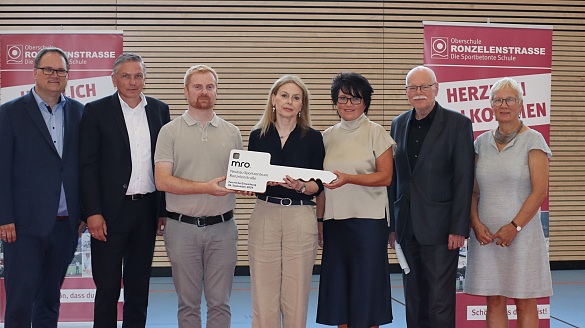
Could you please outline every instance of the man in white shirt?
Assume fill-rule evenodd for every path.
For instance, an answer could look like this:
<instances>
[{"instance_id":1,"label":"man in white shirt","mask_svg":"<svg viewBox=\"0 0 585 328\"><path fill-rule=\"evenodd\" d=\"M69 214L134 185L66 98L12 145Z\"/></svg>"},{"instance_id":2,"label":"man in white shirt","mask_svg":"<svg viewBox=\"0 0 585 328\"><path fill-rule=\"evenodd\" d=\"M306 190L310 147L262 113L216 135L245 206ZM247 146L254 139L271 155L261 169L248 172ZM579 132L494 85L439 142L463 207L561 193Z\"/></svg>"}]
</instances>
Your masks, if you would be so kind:
<instances>
[{"instance_id":1,"label":"man in white shirt","mask_svg":"<svg viewBox=\"0 0 585 328\"><path fill-rule=\"evenodd\" d=\"M153 156L159 129L170 120L168 105L154 98L148 97L142 93L146 78L145 64L140 56L132 53L123 53L114 63L112 80L117 92L112 95L86 104L80 130L80 173L83 207L91 236L92 272L96 288L94 315L94 327L116 328L117 314L117 304L120 293L120 283L123 278L124 292L124 304L123 319L125 327L145 327L150 274L156 234L163 229L162 223L165 216L164 195L155 189ZM122 277L122 262L124 266Z\"/></svg>"}]
</instances>

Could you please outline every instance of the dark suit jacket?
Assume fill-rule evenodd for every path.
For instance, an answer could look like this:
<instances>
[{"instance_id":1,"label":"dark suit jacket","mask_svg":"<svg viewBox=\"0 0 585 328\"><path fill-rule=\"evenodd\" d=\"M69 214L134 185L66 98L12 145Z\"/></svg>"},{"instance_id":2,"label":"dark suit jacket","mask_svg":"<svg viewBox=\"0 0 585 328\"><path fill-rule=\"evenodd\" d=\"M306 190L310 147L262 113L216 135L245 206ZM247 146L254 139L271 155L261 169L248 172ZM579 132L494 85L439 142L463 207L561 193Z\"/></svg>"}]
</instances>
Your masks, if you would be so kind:
<instances>
[{"instance_id":1,"label":"dark suit jacket","mask_svg":"<svg viewBox=\"0 0 585 328\"><path fill-rule=\"evenodd\" d=\"M58 210L62 183L65 191L70 225L77 231L80 215L80 208L78 180L78 143L79 125L83 112L83 105L77 101L66 97L64 108L64 140L62 158L58 154L33 94L29 92L28 94L6 103L0 107L0 225L15 223L17 236L23 234L38 236L47 236L53 228Z\"/></svg>"},{"instance_id":2,"label":"dark suit jacket","mask_svg":"<svg viewBox=\"0 0 585 328\"><path fill-rule=\"evenodd\" d=\"M404 234L407 220L412 220L413 231L419 243L425 245L447 244L449 234L469 236L469 219L474 177L474 159L473 134L471 121L461 114L444 108L437 103L435 107L436 114L425 139L414 169L410 167L407 150L409 122L413 111L405 112L394 119L391 128L391 136L398 143L394 159L394 175L389 191L391 211L391 231L397 232L397 241L400 243Z\"/></svg>"},{"instance_id":3,"label":"dark suit jacket","mask_svg":"<svg viewBox=\"0 0 585 328\"><path fill-rule=\"evenodd\" d=\"M130 146L127 130L119 98L117 93L86 104L84 114L81 122L80 141L80 157L81 191L84 210L84 219L92 215L101 214L109 225L117 219L130 179L132 170ZM147 97L146 113L150 131L152 162L154 172L154 153L157 139L160 128L170 120L169 106L156 98ZM159 216L166 216L166 210L164 204L164 194L157 191Z\"/></svg>"}]
</instances>

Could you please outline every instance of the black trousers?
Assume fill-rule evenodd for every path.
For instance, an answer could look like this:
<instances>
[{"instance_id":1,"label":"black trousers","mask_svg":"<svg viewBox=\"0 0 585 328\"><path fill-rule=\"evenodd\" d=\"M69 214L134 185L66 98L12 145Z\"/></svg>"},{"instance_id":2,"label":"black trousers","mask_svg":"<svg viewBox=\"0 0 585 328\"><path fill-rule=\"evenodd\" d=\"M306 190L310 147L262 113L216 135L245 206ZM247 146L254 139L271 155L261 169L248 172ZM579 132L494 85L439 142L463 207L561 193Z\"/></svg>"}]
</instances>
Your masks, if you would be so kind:
<instances>
[{"instance_id":1,"label":"black trousers","mask_svg":"<svg viewBox=\"0 0 585 328\"><path fill-rule=\"evenodd\" d=\"M123 327L145 327L147 311L150 275L156 235L157 218L156 205L156 197L154 193L139 200L124 200L119 216L112 224L107 225L107 241L104 242L91 238L92 271L96 289L94 312L94 328L107 328L116 327L117 315L117 306L122 281L124 289Z\"/></svg>"},{"instance_id":2,"label":"black trousers","mask_svg":"<svg viewBox=\"0 0 585 328\"><path fill-rule=\"evenodd\" d=\"M401 246L411 270L409 274L403 274L406 309L407 327L426 328L434 327L447 328L455 328L456 318L455 314L456 306L456 276L459 253L458 249L449 251L447 243L439 245L421 245L413 235L403 237Z\"/></svg>"}]
</instances>

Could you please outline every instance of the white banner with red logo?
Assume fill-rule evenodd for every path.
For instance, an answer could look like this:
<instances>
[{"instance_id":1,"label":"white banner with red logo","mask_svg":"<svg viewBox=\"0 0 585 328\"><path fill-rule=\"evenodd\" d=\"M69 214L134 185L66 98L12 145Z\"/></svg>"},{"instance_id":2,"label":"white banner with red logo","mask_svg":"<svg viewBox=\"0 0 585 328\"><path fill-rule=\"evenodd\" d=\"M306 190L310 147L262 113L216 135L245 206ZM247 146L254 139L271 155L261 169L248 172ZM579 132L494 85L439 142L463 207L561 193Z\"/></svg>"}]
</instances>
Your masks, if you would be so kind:
<instances>
[{"instance_id":1,"label":"white banner with red logo","mask_svg":"<svg viewBox=\"0 0 585 328\"><path fill-rule=\"evenodd\" d=\"M511 77L520 82L524 91L524 107L520 117L524 124L541 133L549 144L550 142L551 79L552 53L552 26L546 26L437 22L424 22L424 64L434 70L440 83L437 101L445 107L462 113L472 120L475 137L483 132L497 127L489 101L489 91L492 84L503 77ZM485 327L486 307L485 298L465 294L461 292L457 294L457 327ZM538 299L540 327L550 327L550 305L549 298ZM464 283L466 263L466 250L461 249L457 281L457 287L460 292ZM547 243L549 227L548 197L543 204L541 218ZM514 303L511 299L508 305L510 327L516 327L516 311Z\"/></svg>"},{"instance_id":2,"label":"white banner with red logo","mask_svg":"<svg viewBox=\"0 0 585 328\"><path fill-rule=\"evenodd\" d=\"M33 74L34 60L39 50L48 47L59 47L68 55L70 66L68 77L68 84L64 94L84 104L111 94L116 91L110 78L114 61L123 52L123 31L0 31L0 105L25 94L34 86ZM78 244L73 261L69 267L61 293L60 321L78 322L93 321L93 307L95 295L95 287L91 273L90 237L88 233L84 233ZM4 278L0 278L0 322L4 322L5 302ZM3 276L3 253L0 248L1 273ZM122 303L118 304L118 319L121 320Z\"/></svg>"}]
</instances>

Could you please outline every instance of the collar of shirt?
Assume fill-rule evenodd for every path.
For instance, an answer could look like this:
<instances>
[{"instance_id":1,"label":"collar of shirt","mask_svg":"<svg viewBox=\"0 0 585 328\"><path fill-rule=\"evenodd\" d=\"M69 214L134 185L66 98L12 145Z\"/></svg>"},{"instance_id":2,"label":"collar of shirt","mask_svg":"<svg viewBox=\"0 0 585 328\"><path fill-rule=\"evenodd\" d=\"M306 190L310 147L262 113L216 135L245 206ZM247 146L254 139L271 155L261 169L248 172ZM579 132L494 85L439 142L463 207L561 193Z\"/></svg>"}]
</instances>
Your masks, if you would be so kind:
<instances>
[{"instance_id":1,"label":"collar of shirt","mask_svg":"<svg viewBox=\"0 0 585 328\"><path fill-rule=\"evenodd\" d=\"M118 92L118 97L123 111L129 111L130 113L134 113L139 111L140 110L144 110L147 104L147 102L146 98L143 93L140 94L141 100L141 102L134 108L130 107L120 96Z\"/></svg>"},{"instance_id":2,"label":"collar of shirt","mask_svg":"<svg viewBox=\"0 0 585 328\"><path fill-rule=\"evenodd\" d=\"M47 108L48 104L34 91L34 86L31 90L31 91L40 110L42 114L43 113L51 114ZM65 98L62 94L60 97L60 101L56 104L52 110L53 113L63 108L65 104Z\"/></svg>"},{"instance_id":3,"label":"collar of shirt","mask_svg":"<svg viewBox=\"0 0 585 328\"><path fill-rule=\"evenodd\" d=\"M416 111L413 107L412 112L410 119L410 124L414 124L417 122L421 124L422 125L429 125L433 122L435 115L437 111L438 104L439 103L435 102L435 105L429 114L424 118L420 120L416 120Z\"/></svg>"},{"instance_id":4,"label":"collar of shirt","mask_svg":"<svg viewBox=\"0 0 585 328\"><path fill-rule=\"evenodd\" d=\"M188 126L192 126L198 124L201 126L201 122L197 120L196 120L191 116L189 114L187 109L183 114L182 117ZM209 122L212 126L217 127L218 127L219 123L219 118L214 111L213 116L213 117Z\"/></svg>"}]
</instances>

